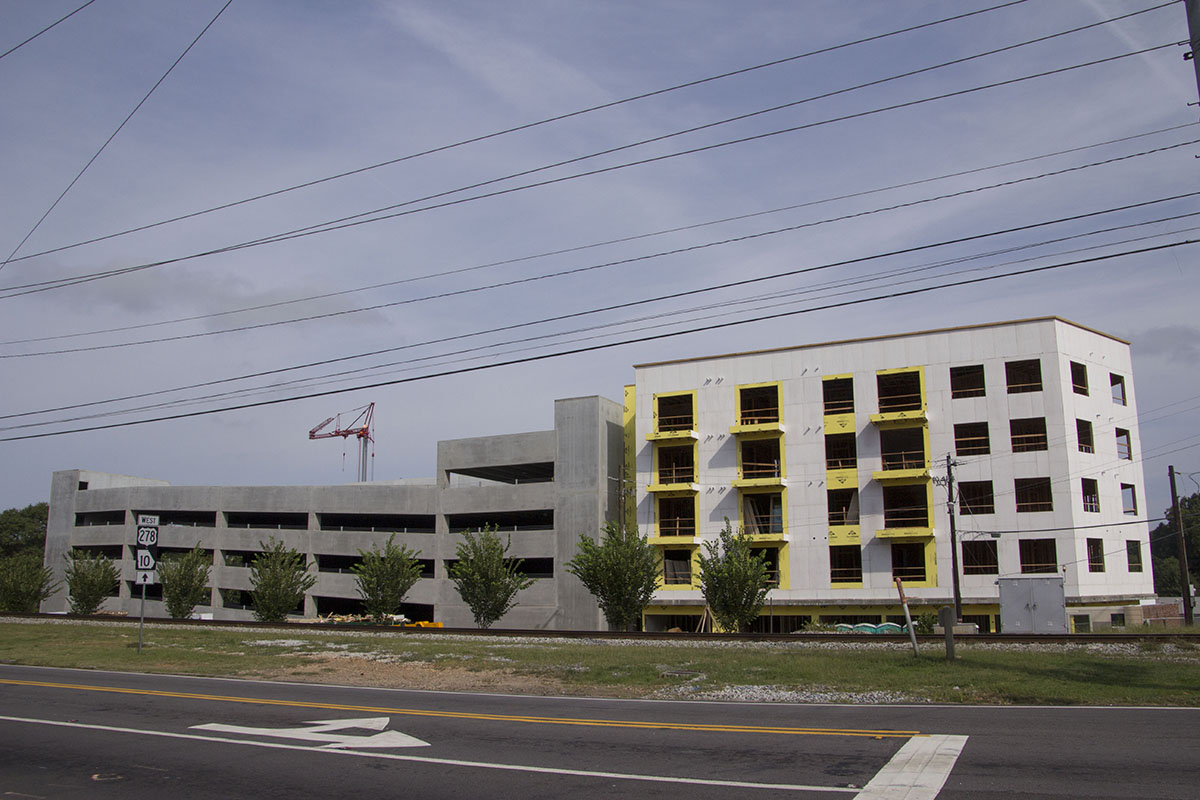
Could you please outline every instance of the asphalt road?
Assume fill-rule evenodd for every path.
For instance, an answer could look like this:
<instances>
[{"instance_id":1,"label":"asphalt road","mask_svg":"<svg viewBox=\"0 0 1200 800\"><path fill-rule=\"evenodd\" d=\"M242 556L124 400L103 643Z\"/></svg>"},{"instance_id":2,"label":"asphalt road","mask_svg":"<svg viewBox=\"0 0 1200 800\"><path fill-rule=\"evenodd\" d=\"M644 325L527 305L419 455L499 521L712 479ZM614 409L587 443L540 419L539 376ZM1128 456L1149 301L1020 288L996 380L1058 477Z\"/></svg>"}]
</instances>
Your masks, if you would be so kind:
<instances>
[{"instance_id":1,"label":"asphalt road","mask_svg":"<svg viewBox=\"0 0 1200 800\"><path fill-rule=\"evenodd\" d=\"M407 691L111 673L0 665L0 797L106 798L369 797L442 798L610 797L763 798L767 797L876 798L1189 798L1200 798L1200 709L1158 709L780 705L527 697Z\"/></svg>"}]
</instances>

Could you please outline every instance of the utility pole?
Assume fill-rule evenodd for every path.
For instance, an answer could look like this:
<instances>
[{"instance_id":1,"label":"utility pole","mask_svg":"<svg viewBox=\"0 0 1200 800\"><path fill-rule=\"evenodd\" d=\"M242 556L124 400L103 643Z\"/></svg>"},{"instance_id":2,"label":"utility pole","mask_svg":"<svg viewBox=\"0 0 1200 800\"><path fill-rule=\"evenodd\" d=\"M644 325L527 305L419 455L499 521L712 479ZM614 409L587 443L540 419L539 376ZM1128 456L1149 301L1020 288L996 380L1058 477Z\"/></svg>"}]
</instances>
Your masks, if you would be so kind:
<instances>
[{"instance_id":1,"label":"utility pole","mask_svg":"<svg viewBox=\"0 0 1200 800\"><path fill-rule=\"evenodd\" d=\"M1169 480L1172 499L1173 514L1177 528L1178 555L1183 614L1185 625L1189 626L1193 625L1194 621L1185 534L1182 515L1177 495L1174 466L1169 466Z\"/></svg>"},{"instance_id":2,"label":"utility pole","mask_svg":"<svg viewBox=\"0 0 1200 800\"><path fill-rule=\"evenodd\" d=\"M1200 91L1200 60L1196 60L1196 53L1200 48L1200 0L1185 0L1184 4L1188 23L1190 49L1184 55L1184 59L1192 61L1196 75L1198 91Z\"/></svg>"},{"instance_id":3,"label":"utility pole","mask_svg":"<svg viewBox=\"0 0 1200 800\"><path fill-rule=\"evenodd\" d=\"M962 603L960 585L960 570L956 526L954 482L953 470L954 462L948 452L946 456L947 484L948 499L947 504L952 560L952 579L955 618L956 622L962 622Z\"/></svg>"}]
</instances>

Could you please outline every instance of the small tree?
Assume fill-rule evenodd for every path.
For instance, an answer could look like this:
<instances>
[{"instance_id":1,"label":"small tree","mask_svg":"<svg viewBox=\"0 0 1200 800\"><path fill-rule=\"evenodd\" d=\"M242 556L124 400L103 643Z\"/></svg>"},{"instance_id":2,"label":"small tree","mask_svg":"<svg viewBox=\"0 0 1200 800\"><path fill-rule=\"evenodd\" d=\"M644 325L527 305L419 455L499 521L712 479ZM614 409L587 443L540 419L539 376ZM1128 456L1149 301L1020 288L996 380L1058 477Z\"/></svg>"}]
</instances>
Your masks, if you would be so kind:
<instances>
[{"instance_id":1,"label":"small tree","mask_svg":"<svg viewBox=\"0 0 1200 800\"><path fill-rule=\"evenodd\" d=\"M168 614L174 619L185 619L191 616L196 605L207 604L211 597L210 590L207 586L211 567L211 557L198 544L186 554L167 556L160 561L158 568L165 603Z\"/></svg>"},{"instance_id":2,"label":"small tree","mask_svg":"<svg viewBox=\"0 0 1200 800\"><path fill-rule=\"evenodd\" d=\"M740 529L735 535L727 518L718 540L705 542L703 551L699 556L701 591L717 623L723 630L737 632L746 630L760 614L769 586L769 580L765 557L751 551L752 540Z\"/></svg>"},{"instance_id":3,"label":"small tree","mask_svg":"<svg viewBox=\"0 0 1200 800\"><path fill-rule=\"evenodd\" d=\"M102 554L91 556L72 549L65 557L67 562L65 574L71 613L87 615L94 614L107 596L111 594L118 585L119 572L115 563Z\"/></svg>"},{"instance_id":4,"label":"small tree","mask_svg":"<svg viewBox=\"0 0 1200 800\"><path fill-rule=\"evenodd\" d=\"M358 592L363 599L366 612L378 622L382 623L387 616L397 612L408 592L421 576L421 565L416 557L418 553L409 549L405 545L395 546L393 533L388 540L382 552L375 547L370 551L359 550L361 562L350 567L356 576Z\"/></svg>"},{"instance_id":5,"label":"small tree","mask_svg":"<svg viewBox=\"0 0 1200 800\"><path fill-rule=\"evenodd\" d=\"M503 544L494 527L485 526L478 534L464 533L464 539L456 548L457 561L451 568L449 574L461 598L471 610L477 626L486 629L516 605L514 598L518 591L531 585L533 581L519 572L521 561L508 562L505 558L511 539Z\"/></svg>"},{"instance_id":6,"label":"small tree","mask_svg":"<svg viewBox=\"0 0 1200 800\"><path fill-rule=\"evenodd\" d=\"M284 543L271 538L267 544L260 542L262 552L258 553L251 567L251 592L254 602L254 615L257 620L267 622L280 622L303 601L304 595L316 582L316 577L307 573L304 556L296 550L285 547Z\"/></svg>"},{"instance_id":7,"label":"small tree","mask_svg":"<svg viewBox=\"0 0 1200 800\"><path fill-rule=\"evenodd\" d=\"M0 611L11 613L36 613L39 609L40 603L51 595L56 588L50 568L43 566L41 555L31 550L0 559Z\"/></svg>"},{"instance_id":8,"label":"small tree","mask_svg":"<svg viewBox=\"0 0 1200 800\"><path fill-rule=\"evenodd\" d=\"M619 524L611 522L604 526L602 540L598 542L581 534L578 546L580 551L566 563L566 570L580 579L585 587L596 599L609 624L618 630L635 630L640 622L642 614L657 587L660 565L660 559L656 550L636 529L628 530Z\"/></svg>"}]
</instances>

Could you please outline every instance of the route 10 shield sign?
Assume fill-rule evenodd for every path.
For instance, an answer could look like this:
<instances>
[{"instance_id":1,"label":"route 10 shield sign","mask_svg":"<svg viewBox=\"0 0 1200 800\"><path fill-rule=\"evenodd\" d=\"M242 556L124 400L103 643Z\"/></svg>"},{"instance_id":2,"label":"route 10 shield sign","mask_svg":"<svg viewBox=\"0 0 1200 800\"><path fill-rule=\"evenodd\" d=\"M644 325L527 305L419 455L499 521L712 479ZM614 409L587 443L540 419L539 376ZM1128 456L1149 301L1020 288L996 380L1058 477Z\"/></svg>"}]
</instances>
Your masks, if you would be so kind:
<instances>
[{"instance_id":1,"label":"route 10 shield sign","mask_svg":"<svg viewBox=\"0 0 1200 800\"><path fill-rule=\"evenodd\" d=\"M135 585L146 585L158 583L158 578L156 570L158 558L159 515L139 514L137 518L137 526L135 556L135 564L136 574Z\"/></svg>"}]
</instances>

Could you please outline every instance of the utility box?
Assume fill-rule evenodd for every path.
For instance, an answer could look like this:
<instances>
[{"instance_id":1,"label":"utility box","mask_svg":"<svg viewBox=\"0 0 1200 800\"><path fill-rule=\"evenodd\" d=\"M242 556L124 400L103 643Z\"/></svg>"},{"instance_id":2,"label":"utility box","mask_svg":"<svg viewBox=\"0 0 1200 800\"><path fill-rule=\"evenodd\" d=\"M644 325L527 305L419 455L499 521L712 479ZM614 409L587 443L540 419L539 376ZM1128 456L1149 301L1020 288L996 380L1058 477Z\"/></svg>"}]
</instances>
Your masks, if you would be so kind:
<instances>
[{"instance_id":1,"label":"utility box","mask_svg":"<svg viewBox=\"0 0 1200 800\"><path fill-rule=\"evenodd\" d=\"M1068 630L1063 577L1056 576L1036 576L1008 577L998 579L1002 631L1006 633L1067 634Z\"/></svg>"}]
</instances>

